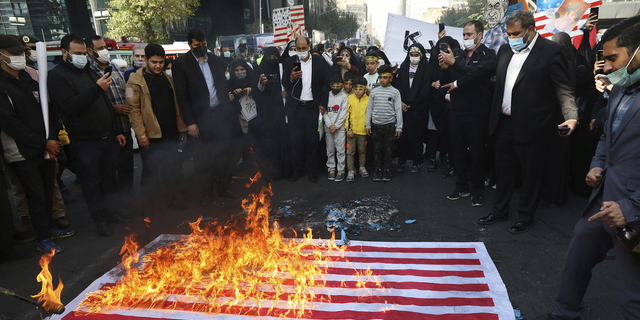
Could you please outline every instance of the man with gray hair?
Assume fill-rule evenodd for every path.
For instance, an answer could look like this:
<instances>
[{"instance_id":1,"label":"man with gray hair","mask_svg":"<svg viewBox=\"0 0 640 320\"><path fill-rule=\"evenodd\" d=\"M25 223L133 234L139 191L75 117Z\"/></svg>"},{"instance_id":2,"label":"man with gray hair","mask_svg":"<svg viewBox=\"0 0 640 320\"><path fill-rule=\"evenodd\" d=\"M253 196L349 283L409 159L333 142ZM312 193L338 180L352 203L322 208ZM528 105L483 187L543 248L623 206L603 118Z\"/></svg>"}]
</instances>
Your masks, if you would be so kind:
<instances>
[{"instance_id":1,"label":"man with gray hair","mask_svg":"<svg viewBox=\"0 0 640 320\"><path fill-rule=\"evenodd\" d=\"M124 71L124 76L125 82L127 82L131 73L135 73L138 69L146 65L146 61L145 50L146 45L140 44L135 46L134 46L132 50L133 54L133 67L128 69Z\"/></svg>"},{"instance_id":2,"label":"man with gray hair","mask_svg":"<svg viewBox=\"0 0 640 320\"><path fill-rule=\"evenodd\" d=\"M519 234L528 231L534 220L533 216L537 207L541 175L544 167L547 145L552 134L570 135L577 124L578 113L569 76L568 64L560 45L542 37L536 32L533 14L529 11L519 10L514 12L507 18L506 26L510 44L501 46L496 59L482 64L461 77L455 82L445 85L450 91L454 89L465 90L477 84L477 80L496 76L496 84L489 119L489 134L496 133L496 176L497 188L493 201L493 207L488 215L479 219L478 224L485 225L508 220L510 201L514 193L519 165L522 171L523 185L519 203L519 215L509 232L513 234ZM560 111L563 115L565 122L558 124L554 120Z\"/></svg>"}]
</instances>

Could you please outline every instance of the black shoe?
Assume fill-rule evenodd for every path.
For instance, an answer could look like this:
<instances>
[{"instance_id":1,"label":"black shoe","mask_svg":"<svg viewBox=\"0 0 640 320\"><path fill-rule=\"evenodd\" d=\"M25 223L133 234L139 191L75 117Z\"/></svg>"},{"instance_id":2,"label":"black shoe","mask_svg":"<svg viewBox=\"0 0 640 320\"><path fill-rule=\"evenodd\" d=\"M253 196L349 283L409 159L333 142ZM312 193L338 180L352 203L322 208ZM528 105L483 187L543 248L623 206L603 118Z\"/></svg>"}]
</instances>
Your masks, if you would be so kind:
<instances>
[{"instance_id":1,"label":"black shoe","mask_svg":"<svg viewBox=\"0 0 640 320\"><path fill-rule=\"evenodd\" d=\"M405 170L406 166L406 162L400 162L399 160L398 165L396 170L399 172L401 172Z\"/></svg>"},{"instance_id":2,"label":"black shoe","mask_svg":"<svg viewBox=\"0 0 640 320\"><path fill-rule=\"evenodd\" d=\"M434 159L429 159L427 165L427 172L431 172L435 171L436 165L436 160Z\"/></svg>"},{"instance_id":3,"label":"black shoe","mask_svg":"<svg viewBox=\"0 0 640 320\"><path fill-rule=\"evenodd\" d=\"M28 252L14 250L14 252L10 254L3 256L0 257L0 263L7 262L25 260L30 258L34 255L32 253Z\"/></svg>"},{"instance_id":4,"label":"black shoe","mask_svg":"<svg viewBox=\"0 0 640 320\"><path fill-rule=\"evenodd\" d=\"M381 169L376 169L374 172L373 176L373 180L374 182L378 182L382 181L383 174Z\"/></svg>"},{"instance_id":5,"label":"black shoe","mask_svg":"<svg viewBox=\"0 0 640 320\"><path fill-rule=\"evenodd\" d=\"M473 207L479 207L483 205L483 198L480 196L472 196L471 199L471 203Z\"/></svg>"},{"instance_id":6,"label":"black shoe","mask_svg":"<svg viewBox=\"0 0 640 320\"><path fill-rule=\"evenodd\" d=\"M307 178L308 178L310 182L316 182L318 180L317 176L313 173L309 173L307 174Z\"/></svg>"},{"instance_id":7,"label":"black shoe","mask_svg":"<svg viewBox=\"0 0 640 320\"><path fill-rule=\"evenodd\" d=\"M127 216L125 216L120 214L114 213L110 215L109 215L106 220L111 223L127 222L132 221L130 220L132 219Z\"/></svg>"},{"instance_id":8,"label":"black shoe","mask_svg":"<svg viewBox=\"0 0 640 320\"><path fill-rule=\"evenodd\" d=\"M527 223L521 222L516 222L508 231L512 234L519 234L527 232L529 229L530 224L531 226L531 222Z\"/></svg>"},{"instance_id":9,"label":"black shoe","mask_svg":"<svg viewBox=\"0 0 640 320\"><path fill-rule=\"evenodd\" d=\"M113 233L107 222L101 222L97 227L98 231L98 234L104 237L109 237L113 236Z\"/></svg>"},{"instance_id":10,"label":"black shoe","mask_svg":"<svg viewBox=\"0 0 640 320\"><path fill-rule=\"evenodd\" d=\"M446 168L444 172L442 173L441 178L444 179L448 178L454 175L455 173L455 172L454 168Z\"/></svg>"},{"instance_id":11,"label":"black shoe","mask_svg":"<svg viewBox=\"0 0 640 320\"><path fill-rule=\"evenodd\" d=\"M607 253L605 257L606 260L616 260L615 252L613 248L611 249L607 252Z\"/></svg>"},{"instance_id":12,"label":"black shoe","mask_svg":"<svg viewBox=\"0 0 640 320\"><path fill-rule=\"evenodd\" d=\"M289 179L290 182L294 182L298 180L300 178L300 174L298 172L294 172Z\"/></svg>"},{"instance_id":13,"label":"black shoe","mask_svg":"<svg viewBox=\"0 0 640 320\"><path fill-rule=\"evenodd\" d=\"M477 223L481 225L488 225L503 221L508 221L508 216L500 217L496 216L493 214L488 214L490 215L478 219Z\"/></svg>"},{"instance_id":14,"label":"black shoe","mask_svg":"<svg viewBox=\"0 0 640 320\"><path fill-rule=\"evenodd\" d=\"M391 174L390 169L385 169L382 174L382 181L387 182L391 181L392 177Z\"/></svg>"},{"instance_id":15,"label":"black shoe","mask_svg":"<svg viewBox=\"0 0 640 320\"><path fill-rule=\"evenodd\" d=\"M36 240L36 236L34 231L28 232L24 232L16 231L14 232L13 241L15 243L26 243L31 242Z\"/></svg>"},{"instance_id":16,"label":"black shoe","mask_svg":"<svg viewBox=\"0 0 640 320\"><path fill-rule=\"evenodd\" d=\"M237 195L233 193L228 189L222 189L218 191L218 195L221 197L232 198L238 198L238 195Z\"/></svg>"},{"instance_id":17,"label":"black shoe","mask_svg":"<svg viewBox=\"0 0 640 320\"><path fill-rule=\"evenodd\" d=\"M454 192L448 195L447 194L447 199L452 200L457 200L461 198L470 196L470 194L468 190L461 191L455 190Z\"/></svg>"}]
</instances>

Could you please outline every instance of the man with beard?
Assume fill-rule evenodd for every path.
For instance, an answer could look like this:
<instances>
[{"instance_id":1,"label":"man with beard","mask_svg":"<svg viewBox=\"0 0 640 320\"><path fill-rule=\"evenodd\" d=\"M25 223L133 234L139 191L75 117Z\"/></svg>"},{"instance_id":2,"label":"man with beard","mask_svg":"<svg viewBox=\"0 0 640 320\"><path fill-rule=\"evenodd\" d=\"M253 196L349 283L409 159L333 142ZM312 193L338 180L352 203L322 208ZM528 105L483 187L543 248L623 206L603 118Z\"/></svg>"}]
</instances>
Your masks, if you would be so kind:
<instances>
[{"instance_id":1,"label":"man with beard","mask_svg":"<svg viewBox=\"0 0 640 320\"><path fill-rule=\"evenodd\" d=\"M202 30L194 28L189 31L187 37L190 51L176 59L173 66L173 77L177 99L190 135L194 150L194 164L198 178L202 188L200 205L205 206L212 202L214 182L217 178L217 187L219 196L228 197L236 197L228 188L231 182L233 169L238 159L236 147L233 138L240 128L238 120L237 111L232 108L225 73L227 66L226 62L221 58L207 51L206 35Z\"/></svg>"}]
</instances>

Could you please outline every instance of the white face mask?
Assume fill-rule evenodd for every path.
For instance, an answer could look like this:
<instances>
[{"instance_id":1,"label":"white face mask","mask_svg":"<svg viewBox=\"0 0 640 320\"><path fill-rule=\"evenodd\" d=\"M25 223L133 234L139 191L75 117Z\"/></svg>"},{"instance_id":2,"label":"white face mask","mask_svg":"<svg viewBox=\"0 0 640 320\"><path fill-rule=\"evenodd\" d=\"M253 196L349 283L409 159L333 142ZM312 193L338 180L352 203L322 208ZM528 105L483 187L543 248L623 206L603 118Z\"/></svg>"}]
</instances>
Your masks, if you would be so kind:
<instances>
[{"instance_id":1,"label":"white face mask","mask_svg":"<svg viewBox=\"0 0 640 320\"><path fill-rule=\"evenodd\" d=\"M231 56L229 55L231 55L229 51L225 51L223 54L224 57L227 58Z\"/></svg>"},{"instance_id":2,"label":"white face mask","mask_svg":"<svg viewBox=\"0 0 640 320\"><path fill-rule=\"evenodd\" d=\"M302 52L296 51L296 53L300 59L300 60L304 60L307 59L308 55L309 55L309 51L306 51Z\"/></svg>"},{"instance_id":3,"label":"white face mask","mask_svg":"<svg viewBox=\"0 0 640 320\"><path fill-rule=\"evenodd\" d=\"M31 49L33 50L29 50L29 60L30 60L35 63L36 61L37 63L37 53L35 49Z\"/></svg>"},{"instance_id":4,"label":"white face mask","mask_svg":"<svg viewBox=\"0 0 640 320\"><path fill-rule=\"evenodd\" d=\"M226 74L225 72L225 76L228 81L230 78L230 73L227 72Z\"/></svg>"},{"instance_id":5,"label":"white face mask","mask_svg":"<svg viewBox=\"0 0 640 320\"><path fill-rule=\"evenodd\" d=\"M418 65L421 59L420 57L410 57L410 63L413 65Z\"/></svg>"},{"instance_id":6,"label":"white face mask","mask_svg":"<svg viewBox=\"0 0 640 320\"><path fill-rule=\"evenodd\" d=\"M465 49L469 51L475 49L476 47L475 39L478 38L478 34L475 38L466 40L463 40L463 45Z\"/></svg>"},{"instance_id":7,"label":"white face mask","mask_svg":"<svg viewBox=\"0 0 640 320\"><path fill-rule=\"evenodd\" d=\"M172 70L165 70L165 73L170 76L172 75Z\"/></svg>"},{"instance_id":8,"label":"white face mask","mask_svg":"<svg viewBox=\"0 0 640 320\"><path fill-rule=\"evenodd\" d=\"M96 59L99 61L97 62L103 63L105 64L109 62L109 53L107 49L102 49L104 50L97 51L98 56Z\"/></svg>"},{"instance_id":9,"label":"white face mask","mask_svg":"<svg viewBox=\"0 0 640 320\"><path fill-rule=\"evenodd\" d=\"M26 59L24 55L18 56L8 56L0 52L3 56L10 58L11 63L7 63L7 62L3 60L10 68L17 71L24 70L26 65Z\"/></svg>"},{"instance_id":10,"label":"white face mask","mask_svg":"<svg viewBox=\"0 0 640 320\"><path fill-rule=\"evenodd\" d=\"M146 66L146 62L138 61L134 61L134 67L138 68L142 68L142 67Z\"/></svg>"},{"instance_id":11,"label":"white face mask","mask_svg":"<svg viewBox=\"0 0 640 320\"><path fill-rule=\"evenodd\" d=\"M379 67L385 65L385 61L382 59L380 59L379 62Z\"/></svg>"}]
</instances>

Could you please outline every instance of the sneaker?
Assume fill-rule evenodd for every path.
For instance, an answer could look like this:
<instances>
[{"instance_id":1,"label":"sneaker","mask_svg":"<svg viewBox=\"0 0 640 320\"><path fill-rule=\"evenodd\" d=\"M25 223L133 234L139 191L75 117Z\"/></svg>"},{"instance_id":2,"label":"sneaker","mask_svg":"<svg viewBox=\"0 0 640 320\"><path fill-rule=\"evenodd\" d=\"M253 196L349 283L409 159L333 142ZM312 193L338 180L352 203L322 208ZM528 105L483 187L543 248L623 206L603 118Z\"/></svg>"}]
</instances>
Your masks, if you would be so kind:
<instances>
[{"instance_id":1,"label":"sneaker","mask_svg":"<svg viewBox=\"0 0 640 320\"><path fill-rule=\"evenodd\" d=\"M471 203L473 207L479 207L483 205L483 198L480 196L472 196L471 199Z\"/></svg>"},{"instance_id":2,"label":"sneaker","mask_svg":"<svg viewBox=\"0 0 640 320\"><path fill-rule=\"evenodd\" d=\"M355 179L355 171L349 171L347 177L347 182L353 182Z\"/></svg>"},{"instance_id":3,"label":"sneaker","mask_svg":"<svg viewBox=\"0 0 640 320\"><path fill-rule=\"evenodd\" d=\"M374 172L373 176L373 180L374 182L378 182L382 181L382 178L383 174L381 169L376 169Z\"/></svg>"},{"instance_id":4,"label":"sneaker","mask_svg":"<svg viewBox=\"0 0 640 320\"><path fill-rule=\"evenodd\" d=\"M57 227L55 227L50 230L51 239L57 239L70 237L74 235L74 231L70 230L63 230Z\"/></svg>"},{"instance_id":5,"label":"sneaker","mask_svg":"<svg viewBox=\"0 0 640 320\"><path fill-rule=\"evenodd\" d=\"M441 178L444 179L448 178L454 175L455 173L455 169L453 168L446 168L444 172L442 173Z\"/></svg>"},{"instance_id":6,"label":"sneaker","mask_svg":"<svg viewBox=\"0 0 640 320\"><path fill-rule=\"evenodd\" d=\"M334 171L330 171L328 175L328 180L334 181L336 177L336 172Z\"/></svg>"},{"instance_id":7,"label":"sneaker","mask_svg":"<svg viewBox=\"0 0 640 320\"><path fill-rule=\"evenodd\" d=\"M457 200L461 198L470 196L470 194L468 190L463 191L459 191L455 190L454 192L448 195L447 194L447 199L452 200Z\"/></svg>"},{"instance_id":8,"label":"sneaker","mask_svg":"<svg viewBox=\"0 0 640 320\"><path fill-rule=\"evenodd\" d=\"M24 232L18 231L14 232L13 241L15 243L26 243L31 242L36 240L36 236L34 231L33 230L30 232Z\"/></svg>"},{"instance_id":9,"label":"sneaker","mask_svg":"<svg viewBox=\"0 0 640 320\"><path fill-rule=\"evenodd\" d=\"M391 171L389 169L385 169L383 172L382 177L382 181L387 182L391 181Z\"/></svg>"},{"instance_id":10,"label":"sneaker","mask_svg":"<svg viewBox=\"0 0 640 320\"><path fill-rule=\"evenodd\" d=\"M428 172L432 172L435 171L436 165L436 160L434 159L429 159L428 162L427 166L427 170Z\"/></svg>"},{"instance_id":11,"label":"sneaker","mask_svg":"<svg viewBox=\"0 0 640 320\"><path fill-rule=\"evenodd\" d=\"M359 169L359 173L361 177L366 178L370 177L369 176L369 174L365 167L360 167Z\"/></svg>"},{"instance_id":12,"label":"sneaker","mask_svg":"<svg viewBox=\"0 0 640 320\"><path fill-rule=\"evenodd\" d=\"M398 165L396 170L399 172L401 172L405 170L406 164L405 162L398 162Z\"/></svg>"},{"instance_id":13,"label":"sneaker","mask_svg":"<svg viewBox=\"0 0 640 320\"><path fill-rule=\"evenodd\" d=\"M422 165L423 164L414 164L411 168L411 173L416 173L420 171L421 171Z\"/></svg>"},{"instance_id":14,"label":"sneaker","mask_svg":"<svg viewBox=\"0 0 640 320\"><path fill-rule=\"evenodd\" d=\"M335 175L335 180L333 181L337 182L340 182L344 180L344 173L342 172L338 172L336 176Z\"/></svg>"},{"instance_id":15,"label":"sneaker","mask_svg":"<svg viewBox=\"0 0 640 320\"><path fill-rule=\"evenodd\" d=\"M51 254L53 249L55 249L56 254L63 252L63 249L55 244L50 238L47 238L39 242L37 246L37 250L46 254Z\"/></svg>"}]
</instances>

